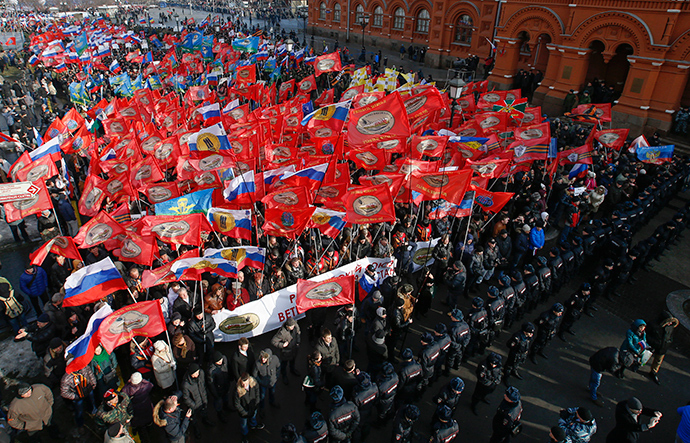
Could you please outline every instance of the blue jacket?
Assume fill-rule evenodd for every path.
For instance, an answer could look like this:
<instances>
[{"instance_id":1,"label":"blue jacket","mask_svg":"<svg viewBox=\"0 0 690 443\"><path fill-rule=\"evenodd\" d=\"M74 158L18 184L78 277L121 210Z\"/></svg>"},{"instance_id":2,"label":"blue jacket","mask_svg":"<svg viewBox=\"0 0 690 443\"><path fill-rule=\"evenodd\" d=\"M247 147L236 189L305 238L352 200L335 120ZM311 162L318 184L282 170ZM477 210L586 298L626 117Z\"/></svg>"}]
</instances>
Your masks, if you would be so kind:
<instances>
[{"instance_id":1,"label":"blue jacket","mask_svg":"<svg viewBox=\"0 0 690 443\"><path fill-rule=\"evenodd\" d=\"M515 244L515 248L516 252L524 254L530 249L530 236L522 231L517 238ZM542 233L543 236L543 230Z\"/></svg>"},{"instance_id":2,"label":"blue jacket","mask_svg":"<svg viewBox=\"0 0 690 443\"><path fill-rule=\"evenodd\" d=\"M538 249L543 247L545 242L545 237L543 229L535 229L530 230L530 243L532 248L536 248Z\"/></svg>"},{"instance_id":3,"label":"blue jacket","mask_svg":"<svg viewBox=\"0 0 690 443\"><path fill-rule=\"evenodd\" d=\"M32 297L37 297L45 293L48 285L47 273L39 266L33 266L36 271L35 277L25 272L20 275L20 289L25 294Z\"/></svg>"},{"instance_id":4,"label":"blue jacket","mask_svg":"<svg viewBox=\"0 0 690 443\"><path fill-rule=\"evenodd\" d=\"M65 197L61 196L58 200L58 208L57 206L58 211L62 216L65 221L71 221L76 220L74 209L71 204L69 200Z\"/></svg>"},{"instance_id":5,"label":"blue jacket","mask_svg":"<svg viewBox=\"0 0 690 443\"><path fill-rule=\"evenodd\" d=\"M641 325L646 323L642 320L637 319L633 322L630 329L626 332L626 337L621 346L620 351L628 351L636 355L640 355L646 346L646 332L641 335L641 336L635 333ZM645 343L643 346L641 343L641 341Z\"/></svg>"}]
</instances>

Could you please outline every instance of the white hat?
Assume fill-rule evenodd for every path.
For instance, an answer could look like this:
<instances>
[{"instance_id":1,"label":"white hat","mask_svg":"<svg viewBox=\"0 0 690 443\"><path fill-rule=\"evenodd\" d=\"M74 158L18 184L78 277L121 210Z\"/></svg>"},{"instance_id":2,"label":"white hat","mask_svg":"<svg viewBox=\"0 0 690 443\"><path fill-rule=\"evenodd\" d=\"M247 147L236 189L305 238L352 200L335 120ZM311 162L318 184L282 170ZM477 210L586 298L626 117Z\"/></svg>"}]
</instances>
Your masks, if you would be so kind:
<instances>
[{"instance_id":1,"label":"white hat","mask_svg":"<svg viewBox=\"0 0 690 443\"><path fill-rule=\"evenodd\" d=\"M383 307L378 307L376 311L377 316L382 317L386 315L386 309Z\"/></svg>"},{"instance_id":2,"label":"white hat","mask_svg":"<svg viewBox=\"0 0 690 443\"><path fill-rule=\"evenodd\" d=\"M129 381L134 385L138 385L142 380L142 374L138 372L134 372L130 377Z\"/></svg>"},{"instance_id":3,"label":"white hat","mask_svg":"<svg viewBox=\"0 0 690 443\"><path fill-rule=\"evenodd\" d=\"M154 349L157 351L164 351L166 348L166 344L164 341L160 340L159 340L154 343Z\"/></svg>"}]
</instances>

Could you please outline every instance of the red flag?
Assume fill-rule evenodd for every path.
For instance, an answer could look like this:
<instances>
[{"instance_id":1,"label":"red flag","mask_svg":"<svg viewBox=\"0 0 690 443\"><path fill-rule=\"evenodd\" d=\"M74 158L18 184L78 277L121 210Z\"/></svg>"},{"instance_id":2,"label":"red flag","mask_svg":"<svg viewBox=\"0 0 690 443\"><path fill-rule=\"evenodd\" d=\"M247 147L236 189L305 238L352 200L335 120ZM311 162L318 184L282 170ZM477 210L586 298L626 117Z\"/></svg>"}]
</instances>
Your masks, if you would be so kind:
<instances>
[{"instance_id":1,"label":"red flag","mask_svg":"<svg viewBox=\"0 0 690 443\"><path fill-rule=\"evenodd\" d=\"M486 134L498 132L505 132L507 128L507 124L509 117L509 113L499 112L487 112L475 115L474 119L484 133ZM470 136L469 134L464 136Z\"/></svg>"},{"instance_id":2,"label":"red flag","mask_svg":"<svg viewBox=\"0 0 690 443\"><path fill-rule=\"evenodd\" d=\"M469 185L472 174L472 170L463 170L459 171L438 173L424 173L416 172L412 173L410 183L410 191L418 192L423 196L422 200L433 200L442 199L452 203L459 204L462 200Z\"/></svg>"},{"instance_id":3,"label":"red flag","mask_svg":"<svg viewBox=\"0 0 690 443\"><path fill-rule=\"evenodd\" d=\"M124 344L128 343L136 336L141 336L153 338L167 329L161 308L161 304L156 300L137 303L127 306L114 312L104 319L101 323L98 330L100 337L100 343L108 353L112 353L115 348Z\"/></svg>"},{"instance_id":4,"label":"red flag","mask_svg":"<svg viewBox=\"0 0 690 443\"><path fill-rule=\"evenodd\" d=\"M485 159L476 161L468 160L467 163L474 173L480 177L491 178L495 178L500 177L502 173L511 161L510 159Z\"/></svg>"},{"instance_id":5,"label":"red flag","mask_svg":"<svg viewBox=\"0 0 690 443\"><path fill-rule=\"evenodd\" d=\"M446 146L448 138L440 136L417 136L413 136L410 144L411 158L420 159L424 156L433 157L440 157L442 154Z\"/></svg>"},{"instance_id":6,"label":"red flag","mask_svg":"<svg viewBox=\"0 0 690 443\"><path fill-rule=\"evenodd\" d=\"M546 160L550 143L550 126L548 122L526 127L517 127L514 131L515 141L509 145L508 150L514 151L514 162L518 163L536 160Z\"/></svg>"},{"instance_id":7,"label":"red flag","mask_svg":"<svg viewBox=\"0 0 690 443\"><path fill-rule=\"evenodd\" d=\"M130 173L130 183L138 190L143 191L149 183L161 181L164 179L164 175L160 167L153 156L148 156L146 159L141 161L131 168Z\"/></svg>"},{"instance_id":8,"label":"red flag","mask_svg":"<svg viewBox=\"0 0 690 443\"><path fill-rule=\"evenodd\" d=\"M17 181L35 181L40 180L44 181L51 177L55 176L59 173L54 161L49 154L37 160L30 163L22 169L17 171L15 176L16 176Z\"/></svg>"},{"instance_id":9,"label":"red flag","mask_svg":"<svg viewBox=\"0 0 690 443\"><path fill-rule=\"evenodd\" d=\"M172 182L170 183L158 183L149 185L145 190L144 193L148 199L149 202L153 204L159 203L170 199L180 197L180 192L177 183Z\"/></svg>"},{"instance_id":10,"label":"red flag","mask_svg":"<svg viewBox=\"0 0 690 443\"><path fill-rule=\"evenodd\" d=\"M319 107L323 107L327 105L332 104L334 101L334 89L327 89L322 92L322 94L314 101L314 105Z\"/></svg>"},{"instance_id":11,"label":"red flag","mask_svg":"<svg viewBox=\"0 0 690 443\"><path fill-rule=\"evenodd\" d=\"M627 138L629 131L626 127L621 129L612 129L597 131L594 132L594 138L600 142L605 147L613 149L620 150L624 144Z\"/></svg>"},{"instance_id":12,"label":"red flag","mask_svg":"<svg viewBox=\"0 0 690 443\"><path fill-rule=\"evenodd\" d=\"M316 58L314 65L315 76L319 76L324 73L329 72L337 72L342 70L341 61L339 52L333 52L335 53L325 54Z\"/></svg>"},{"instance_id":13,"label":"red flag","mask_svg":"<svg viewBox=\"0 0 690 443\"><path fill-rule=\"evenodd\" d=\"M595 104L590 103L588 104L582 104L577 106L576 108L572 109L571 114L575 116L584 115L590 115L595 118L602 122L611 122L611 103Z\"/></svg>"},{"instance_id":14,"label":"red flag","mask_svg":"<svg viewBox=\"0 0 690 443\"><path fill-rule=\"evenodd\" d=\"M492 110L494 105L505 100L516 100L521 98L521 92L518 88L514 90L506 91L496 91L486 92L480 95L480 97L475 106L480 109L485 109Z\"/></svg>"},{"instance_id":15,"label":"red flag","mask_svg":"<svg viewBox=\"0 0 690 443\"><path fill-rule=\"evenodd\" d=\"M346 221L353 224L377 223L389 221L393 221L396 219L394 206L389 186L385 184L374 186L365 186L355 187L349 190L344 197L344 201L346 212Z\"/></svg>"},{"instance_id":16,"label":"red flag","mask_svg":"<svg viewBox=\"0 0 690 443\"><path fill-rule=\"evenodd\" d=\"M66 133L68 129L60 119L56 118L45 133L43 138L45 143L46 142L53 138L57 137L58 135Z\"/></svg>"},{"instance_id":17,"label":"red flag","mask_svg":"<svg viewBox=\"0 0 690 443\"><path fill-rule=\"evenodd\" d=\"M260 200L265 206L272 209L276 208L280 209L301 208L308 206L311 202L305 187L300 186L298 187L283 187L279 190L268 194Z\"/></svg>"},{"instance_id":18,"label":"red flag","mask_svg":"<svg viewBox=\"0 0 690 443\"><path fill-rule=\"evenodd\" d=\"M347 136L350 146L361 146L396 137L410 137L410 127L401 95L397 91L374 103L350 111Z\"/></svg>"},{"instance_id":19,"label":"red flag","mask_svg":"<svg viewBox=\"0 0 690 443\"><path fill-rule=\"evenodd\" d=\"M150 235L152 232L157 238L166 243L199 246L202 244L201 235L202 230L208 232L213 230L204 214L195 213L186 215L170 216L165 215L161 216L146 216L142 218L143 226L141 235Z\"/></svg>"},{"instance_id":20,"label":"red flag","mask_svg":"<svg viewBox=\"0 0 690 443\"><path fill-rule=\"evenodd\" d=\"M236 84L239 86L248 86L256 82L256 67L253 63L252 65L242 66L237 68L236 73Z\"/></svg>"},{"instance_id":21,"label":"red flag","mask_svg":"<svg viewBox=\"0 0 690 443\"><path fill-rule=\"evenodd\" d=\"M366 170L375 170L382 171L389 162L388 161L389 157L385 150L375 148L371 145L357 148L351 147L348 151L346 157L354 163L358 168L362 168Z\"/></svg>"},{"instance_id":22,"label":"red flag","mask_svg":"<svg viewBox=\"0 0 690 443\"><path fill-rule=\"evenodd\" d=\"M559 164L573 164L577 163L588 164L593 164L592 156L593 152L592 147L590 143L586 143L585 145L575 148L564 151L558 152L558 160Z\"/></svg>"},{"instance_id":23,"label":"red flag","mask_svg":"<svg viewBox=\"0 0 690 443\"><path fill-rule=\"evenodd\" d=\"M108 213L101 211L98 215L90 220L81 227L74 239L81 249L93 247L126 232Z\"/></svg>"},{"instance_id":24,"label":"red flag","mask_svg":"<svg viewBox=\"0 0 690 443\"><path fill-rule=\"evenodd\" d=\"M159 253L159 249L154 235L142 236L128 231L119 248L113 250L113 254L123 261L131 262L147 266L151 266L155 258Z\"/></svg>"},{"instance_id":25,"label":"red flag","mask_svg":"<svg viewBox=\"0 0 690 443\"><path fill-rule=\"evenodd\" d=\"M83 125L85 121L84 119L78 112L74 107L66 113L62 119L62 122L69 132L73 133Z\"/></svg>"},{"instance_id":26,"label":"red flag","mask_svg":"<svg viewBox=\"0 0 690 443\"><path fill-rule=\"evenodd\" d=\"M20 220L30 215L39 213L45 210L51 210L53 206L44 181L38 180L32 184L40 189L33 197L4 204L6 220L9 223Z\"/></svg>"},{"instance_id":27,"label":"red flag","mask_svg":"<svg viewBox=\"0 0 690 443\"><path fill-rule=\"evenodd\" d=\"M270 235L291 238L295 238L301 235L309 222L316 207L303 207L288 210L284 208L266 208L265 213L265 222L262 227L265 235Z\"/></svg>"},{"instance_id":28,"label":"red flag","mask_svg":"<svg viewBox=\"0 0 690 443\"><path fill-rule=\"evenodd\" d=\"M17 172L21 170L31 163L32 161L28 151L24 151L19 157L12 165L9 170L9 175L13 181L17 181L16 176Z\"/></svg>"},{"instance_id":29,"label":"red flag","mask_svg":"<svg viewBox=\"0 0 690 443\"><path fill-rule=\"evenodd\" d=\"M403 190L402 188L405 181L407 180L405 175L397 173L388 173L384 174L379 174L371 176L363 176L359 178L360 185L364 185L368 184L372 186L383 184L386 184L389 188L394 201L396 200Z\"/></svg>"},{"instance_id":30,"label":"red flag","mask_svg":"<svg viewBox=\"0 0 690 443\"><path fill-rule=\"evenodd\" d=\"M86 177L84 188L78 203L78 209L80 214L92 217L96 215L100 209L102 203L105 198L105 194L102 189L102 187L104 180L97 176L91 174Z\"/></svg>"},{"instance_id":31,"label":"red flag","mask_svg":"<svg viewBox=\"0 0 690 443\"><path fill-rule=\"evenodd\" d=\"M355 300L355 275L343 275L341 276L318 282L307 280L299 279L297 283L296 297L295 301L297 309L300 314L312 308L335 306L349 304L353 304Z\"/></svg>"},{"instance_id":32,"label":"red flag","mask_svg":"<svg viewBox=\"0 0 690 443\"><path fill-rule=\"evenodd\" d=\"M514 193L504 192L491 192L484 189L473 186L470 186L470 190L475 191L475 203L479 205L483 209L488 212L497 213L507 204L509 200L513 197Z\"/></svg>"},{"instance_id":33,"label":"red flag","mask_svg":"<svg viewBox=\"0 0 690 443\"><path fill-rule=\"evenodd\" d=\"M45 243L30 255L31 264L38 266L42 265L49 252L58 255L68 258L82 260L82 258L76 246L72 237L60 236L52 239Z\"/></svg>"},{"instance_id":34,"label":"red flag","mask_svg":"<svg viewBox=\"0 0 690 443\"><path fill-rule=\"evenodd\" d=\"M316 81L313 74L307 77L306 77L301 81L297 84L297 90L301 93L305 93L305 94L317 89L316 86Z\"/></svg>"},{"instance_id":35,"label":"red flag","mask_svg":"<svg viewBox=\"0 0 690 443\"><path fill-rule=\"evenodd\" d=\"M419 93L408 96L404 99L404 105L409 119L419 121L425 117L429 117L434 112L444 107L444 102L438 89L434 87L428 87L430 88L425 88Z\"/></svg>"},{"instance_id":36,"label":"red flag","mask_svg":"<svg viewBox=\"0 0 690 443\"><path fill-rule=\"evenodd\" d=\"M198 257L199 254L197 249L193 249L186 252L176 259L160 267L153 270L144 270L142 273L142 279L141 284L144 289L158 285L177 281L175 274L170 271L173 264L178 260L189 258Z\"/></svg>"},{"instance_id":37,"label":"red flag","mask_svg":"<svg viewBox=\"0 0 690 443\"><path fill-rule=\"evenodd\" d=\"M278 102L282 102L287 100L289 94L291 94L294 92L295 84L295 79L290 79L290 80L283 82L280 87L278 92L279 96Z\"/></svg>"}]
</instances>

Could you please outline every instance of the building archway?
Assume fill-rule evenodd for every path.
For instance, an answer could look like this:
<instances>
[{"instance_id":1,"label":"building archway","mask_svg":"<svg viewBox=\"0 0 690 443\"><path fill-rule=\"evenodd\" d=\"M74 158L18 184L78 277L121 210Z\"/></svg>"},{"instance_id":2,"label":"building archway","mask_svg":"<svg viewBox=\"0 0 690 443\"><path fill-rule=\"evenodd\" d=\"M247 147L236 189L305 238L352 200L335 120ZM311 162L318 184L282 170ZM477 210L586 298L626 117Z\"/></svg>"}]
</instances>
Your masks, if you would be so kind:
<instances>
[{"instance_id":1,"label":"building archway","mask_svg":"<svg viewBox=\"0 0 690 443\"><path fill-rule=\"evenodd\" d=\"M619 44L612 55L607 54L605 44L599 40L594 40L589 46L590 54L588 70L586 78L586 82L593 82L594 80L603 81L607 87L613 86L617 96L623 91L627 77L630 68L630 64L627 57L634 54L634 49L630 44L624 43Z\"/></svg>"},{"instance_id":2,"label":"building archway","mask_svg":"<svg viewBox=\"0 0 690 443\"><path fill-rule=\"evenodd\" d=\"M542 73L546 71L549 59L549 50L546 46L552 42L549 34L544 33L538 36L535 44L534 57L532 63L532 69L541 71Z\"/></svg>"}]
</instances>

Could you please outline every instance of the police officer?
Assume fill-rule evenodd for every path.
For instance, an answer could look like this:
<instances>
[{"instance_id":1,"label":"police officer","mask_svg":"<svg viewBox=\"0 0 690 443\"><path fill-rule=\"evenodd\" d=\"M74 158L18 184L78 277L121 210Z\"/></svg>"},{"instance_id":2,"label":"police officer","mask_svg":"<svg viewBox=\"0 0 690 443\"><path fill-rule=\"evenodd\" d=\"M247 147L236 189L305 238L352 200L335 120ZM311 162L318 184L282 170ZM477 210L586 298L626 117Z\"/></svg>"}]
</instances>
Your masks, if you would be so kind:
<instances>
[{"instance_id":1,"label":"police officer","mask_svg":"<svg viewBox=\"0 0 690 443\"><path fill-rule=\"evenodd\" d=\"M484 303L483 299L479 297L475 297L472 302L472 308L468 314L468 323L470 328L471 338L468 347L468 356L472 357L478 353L483 354L488 343L488 316L487 312L484 308Z\"/></svg>"},{"instance_id":2,"label":"police officer","mask_svg":"<svg viewBox=\"0 0 690 443\"><path fill-rule=\"evenodd\" d=\"M504 322L505 314L505 303L498 290L495 286L490 286L487 292L488 300L487 298L488 329L488 335L487 346L491 346L495 338L500 332Z\"/></svg>"},{"instance_id":3,"label":"police officer","mask_svg":"<svg viewBox=\"0 0 690 443\"><path fill-rule=\"evenodd\" d=\"M564 309L562 304L556 302L549 310L542 313L535 323L537 330L536 336L531 350L530 357L531 361L536 364L536 355L539 355L546 359L549 357L543 352L545 347L553 337L558 329Z\"/></svg>"},{"instance_id":4,"label":"police officer","mask_svg":"<svg viewBox=\"0 0 690 443\"><path fill-rule=\"evenodd\" d=\"M391 441L391 443L411 443L413 437L416 433L414 431L414 425L420 417L420 411L418 407L412 404L408 404L401 407L396 414Z\"/></svg>"},{"instance_id":5,"label":"police officer","mask_svg":"<svg viewBox=\"0 0 690 443\"><path fill-rule=\"evenodd\" d=\"M451 410L451 416L453 416L460 401L460 398L465 386L464 381L459 377L454 377L449 383L444 386L441 390L434 398L434 403L438 405L443 405L448 406ZM438 419L437 415L433 414L431 427L433 428Z\"/></svg>"},{"instance_id":6,"label":"police officer","mask_svg":"<svg viewBox=\"0 0 690 443\"><path fill-rule=\"evenodd\" d=\"M477 378L477 383L471 399L471 408L474 414L478 416L477 406L480 401L490 405L490 401L486 397L493 392L501 380L502 369L501 365L502 361L502 356L492 351L487 358L477 366L476 372Z\"/></svg>"},{"instance_id":7,"label":"police officer","mask_svg":"<svg viewBox=\"0 0 690 443\"><path fill-rule=\"evenodd\" d=\"M360 419L360 414L354 403L345 399L343 390L338 384L331 389L330 394L332 401L328 421L329 437L332 442L338 442L349 443L359 425Z\"/></svg>"},{"instance_id":8,"label":"police officer","mask_svg":"<svg viewBox=\"0 0 690 443\"><path fill-rule=\"evenodd\" d=\"M449 334L451 342L447 355L447 367L457 370L464 356L466 348L470 340L470 329L468 324L464 321L462 311L456 308L449 313L451 321L450 330Z\"/></svg>"},{"instance_id":9,"label":"police officer","mask_svg":"<svg viewBox=\"0 0 690 443\"><path fill-rule=\"evenodd\" d=\"M562 259L559 254L560 254L558 247L552 247L549 252L548 266L551 270L551 276L552 294L557 294L560 290L563 283L564 277L563 275L564 271L564 264Z\"/></svg>"},{"instance_id":10,"label":"police officer","mask_svg":"<svg viewBox=\"0 0 690 443\"><path fill-rule=\"evenodd\" d=\"M515 316L516 308L516 301L514 288L511 285L511 278L507 275L503 275L498 282L498 287L500 295L504 302L504 318L503 325L506 329L511 326Z\"/></svg>"},{"instance_id":11,"label":"police officer","mask_svg":"<svg viewBox=\"0 0 690 443\"><path fill-rule=\"evenodd\" d=\"M574 272L580 269L584 262L585 252L583 245L582 247L583 242L583 238L580 236L575 236L571 241L571 251L573 252L575 264L574 265Z\"/></svg>"},{"instance_id":12,"label":"police officer","mask_svg":"<svg viewBox=\"0 0 690 443\"><path fill-rule=\"evenodd\" d=\"M398 372L399 378L399 393L396 399L398 404L402 404L409 403L417 399L422 389L423 371L422 366L413 357L413 351L409 348L405 348L401 354L402 360L401 366Z\"/></svg>"},{"instance_id":13,"label":"police officer","mask_svg":"<svg viewBox=\"0 0 690 443\"><path fill-rule=\"evenodd\" d=\"M423 371L422 384L422 388L426 388L434 379L436 362L440 356L440 346L434 342L433 334L426 332L421 336L421 348L418 357Z\"/></svg>"},{"instance_id":14,"label":"police officer","mask_svg":"<svg viewBox=\"0 0 690 443\"><path fill-rule=\"evenodd\" d=\"M540 287L539 277L536 275L534 267L530 264L526 264L523 269L523 281L525 284L527 293L524 310L525 313L532 312L536 307L541 294Z\"/></svg>"},{"instance_id":15,"label":"police officer","mask_svg":"<svg viewBox=\"0 0 690 443\"><path fill-rule=\"evenodd\" d=\"M562 285L567 284L570 280L575 270L575 256L572 251L569 243L561 243L559 246L560 256L563 262L563 272Z\"/></svg>"},{"instance_id":16,"label":"police officer","mask_svg":"<svg viewBox=\"0 0 690 443\"><path fill-rule=\"evenodd\" d=\"M451 339L447 332L447 326L442 323L437 323L434 329L434 342L438 345L440 352L438 359L436 360L433 380L435 381L440 376L442 367L442 366L446 365L443 371L443 375L448 376L449 374L449 367L447 359L448 354L451 344Z\"/></svg>"},{"instance_id":17,"label":"police officer","mask_svg":"<svg viewBox=\"0 0 690 443\"><path fill-rule=\"evenodd\" d=\"M441 405L437 411L438 421L432 430L432 434L429 443L451 443L456 437L459 431L458 423L452 418L451 409L444 405Z\"/></svg>"},{"instance_id":18,"label":"police officer","mask_svg":"<svg viewBox=\"0 0 690 443\"><path fill-rule=\"evenodd\" d=\"M598 267L594 272L592 284L592 291L591 298L597 299L598 297L603 296L610 300L610 296L607 290L611 279L611 273L615 264L611 258L605 258L602 266Z\"/></svg>"},{"instance_id":19,"label":"police officer","mask_svg":"<svg viewBox=\"0 0 690 443\"><path fill-rule=\"evenodd\" d=\"M393 406L399 383L399 377L395 372L393 366L389 361L383 364L382 369L376 381L379 390L378 411L379 420L382 421L389 419L393 410Z\"/></svg>"},{"instance_id":20,"label":"police officer","mask_svg":"<svg viewBox=\"0 0 690 443\"><path fill-rule=\"evenodd\" d=\"M512 337L508 340L507 345L509 350L503 377L503 381L506 386L509 385L508 380L511 375L520 380L524 379L518 372L519 367L526 361L528 355L534 338L535 328L532 323L526 323L522 325L521 330L514 333Z\"/></svg>"},{"instance_id":21,"label":"police officer","mask_svg":"<svg viewBox=\"0 0 690 443\"><path fill-rule=\"evenodd\" d=\"M526 284L524 283L522 273L517 269L512 271L510 276L511 280L511 285L515 292L515 299L513 320L521 320L524 315L528 294Z\"/></svg>"},{"instance_id":22,"label":"police officer","mask_svg":"<svg viewBox=\"0 0 690 443\"><path fill-rule=\"evenodd\" d=\"M377 403L379 393L377 384L371 381L370 375L366 372L361 371L357 376L358 385L353 388L353 402L357 408L360 414L360 422L353 439L354 442L361 442L365 441L370 431L371 423L374 415L374 411Z\"/></svg>"},{"instance_id":23,"label":"police officer","mask_svg":"<svg viewBox=\"0 0 690 443\"><path fill-rule=\"evenodd\" d=\"M503 399L497 410L492 422L493 433L490 439L490 443L509 443L512 436L519 434L521 426L522 405L519 392L517 388L511 386L506 389Z\"/></svg>"},{"instance_id":24,"label":"police officer","mask_svg":"<svg viewBox=\"0 0 690 443\"><path fill-rule=\"evenodd\" d=\"M306 439L298 433L295 425L291 423L286 423L281 429L281 443L307 443Z\"/></svg>"},{"instance_id":25,"label":"police officer","mask_svg":"<svg viewBox=\"0 0 690 443\"><path fill-rule=\"evenodd\" d=\"M542 303L546 301L548 297L552 294L552 274L551 270L548 266L546 257L542 256L537 256L537 265L536 274L539 280L540 288L540 296L538 299L538 303Z\"/></svg>"},{"instance_id":26,"label":"police officer","mask_svg":"<svg viewBox=\"0 0 690 443\"><path fill-rule=\"evenodd\" d=\"M618 258L614 272L614 276L609 288L609 293L617 297L621 295L618 291L618 288L624 283L629 281L636 256L637 251L633 248L632 248Z\"/></svg>"},{"instance_id":27,"label":"police officer","mask_svg":"<svg viewBox=\"0 0 690 443\"><path fill-rule=\"evenodd\" d=\"M309 427L303 432L303 436L308 443L328 443L329 431L325 420L321 412L317 411L311 414L311 416L308 422Z\"/></svg>"},{"instance_id":28,"label":"police officer","mask_svg":"<svg viewBox=\"0 0 690 443\"><path fill-rule=\"evenodd\" d=\"M572 335L576 335L572 328L575 322L580 319L584 308L587 301L590 296L591 290L591 285L586 282L581 284L579 291L575 292L569 299L565 301L565 310L559 330L558 335L562 341L567 342L564 335L566 332Z\"/></svg>"}]
</instances>

